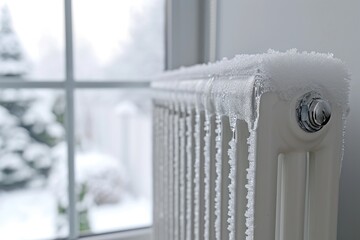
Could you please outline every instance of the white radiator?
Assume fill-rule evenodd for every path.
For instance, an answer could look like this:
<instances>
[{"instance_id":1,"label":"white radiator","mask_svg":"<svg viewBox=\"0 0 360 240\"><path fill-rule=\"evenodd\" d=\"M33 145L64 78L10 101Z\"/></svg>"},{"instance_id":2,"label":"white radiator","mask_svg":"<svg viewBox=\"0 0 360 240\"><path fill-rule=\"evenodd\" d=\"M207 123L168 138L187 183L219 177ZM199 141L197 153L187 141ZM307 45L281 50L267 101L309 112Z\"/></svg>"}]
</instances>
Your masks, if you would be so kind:
<instances>
[{"instance_id":1,"label":"white radiator","mask_svg":"<svg viewBox=\"0 0 360 240\"><path fill-rule=\"evenodd\" d=\"M154 102L154 239L159 240L273 240L336 240L338 190L343 148L344 119L348 111L349 77L342 62L327 54L303 53L289 51L285 53L271 52L260 55L243 55L208 65L201 65L166 73L153 83Z\"/></svg>"}]
</instances>

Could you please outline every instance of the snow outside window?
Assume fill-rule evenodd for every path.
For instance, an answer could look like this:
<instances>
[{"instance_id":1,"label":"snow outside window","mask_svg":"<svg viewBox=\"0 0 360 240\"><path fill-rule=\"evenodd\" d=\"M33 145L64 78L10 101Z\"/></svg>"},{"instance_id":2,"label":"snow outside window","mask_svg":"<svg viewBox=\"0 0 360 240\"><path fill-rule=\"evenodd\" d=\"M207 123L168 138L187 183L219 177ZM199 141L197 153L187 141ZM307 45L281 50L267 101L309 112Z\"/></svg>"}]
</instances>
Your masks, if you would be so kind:
<instances>
[{"instance_id":1,"label":"snow outside window","mask_svg":"<svg viewBox=\"0 0 360 240\"><path fill-rule=\"evenodd\" d=\"M81 236L148 227L152 225L151 136L151 107L147 85L151 75L160 73L164 68L164 0L9 0L0 2L0 239L13 240L33 240L61 238L75 239Z\"/></svg>"}]
</instances>

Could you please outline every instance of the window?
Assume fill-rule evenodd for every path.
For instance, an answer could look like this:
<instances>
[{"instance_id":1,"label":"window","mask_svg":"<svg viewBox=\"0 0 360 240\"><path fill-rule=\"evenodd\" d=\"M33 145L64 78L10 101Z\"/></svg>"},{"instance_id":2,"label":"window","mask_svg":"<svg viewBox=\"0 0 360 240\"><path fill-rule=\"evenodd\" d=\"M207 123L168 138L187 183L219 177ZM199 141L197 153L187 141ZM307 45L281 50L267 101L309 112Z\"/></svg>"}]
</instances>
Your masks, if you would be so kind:
<instances>
[{"instance_id":1,"label":"window","mask_svg":"<svg viewBox=\"0 0 360 240\"><path fill-rule=\"evenodd\" d=\"M81 81L90 80L113 80L117 81L126 79L129 80L142 81L150 76L163 70L164 66L164 34L158 34L164 31L163 17L164 5L161 0L82 0L73 0L74 44L74 52L75 78Z\"/></svg>"},{"instance_id":2,"label":"window","mask_svg":"<svg viewBox=\"0 0 360 240\"><path fill-rule=\"evenodd\" d=\"M0 239L15 240L29 240L63 238L75 239L80 236L148 227L152 222L151 195L151 108L148 88L150 75L160 73L164 68L164 0L8 0L0 3L0 233Z\"/></svg>"}]
</instances>

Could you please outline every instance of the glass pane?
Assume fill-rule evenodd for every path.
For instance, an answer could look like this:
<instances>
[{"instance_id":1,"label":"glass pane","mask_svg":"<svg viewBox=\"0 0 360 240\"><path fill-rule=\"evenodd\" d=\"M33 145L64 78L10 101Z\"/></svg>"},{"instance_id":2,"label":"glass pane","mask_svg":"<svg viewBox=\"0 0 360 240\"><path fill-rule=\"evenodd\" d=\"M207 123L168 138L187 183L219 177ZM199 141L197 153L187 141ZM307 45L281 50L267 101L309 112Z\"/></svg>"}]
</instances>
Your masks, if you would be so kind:
<instances>
[{"instance_id":1,"label":"glass pane","mask_svg":"<svg viewBox=\"0 0 360 240\"><path fill-rule=\"evenodd\" d=\"M77 79L82 80L140 80L162 71L164 67L164 0L73 0L73 8L75 56L75 75Z\"/></svg>"},{"instance_id":2,"label":"glass pane","mask_svg":"<svg viewBox=\"0 0 360 240\"><path fill-rule=\"evenodd\" d=\"M107 232L147 226L151 224L152 215L151 206L151 131L150 102L147 90L77 90L75 99L76 119L76 167L78 202L78 211L80 223L79 229L82 234Z\"/></svg>"},{"instance_id":3,"label":"glass pane","mask_svg":"<svg viewBox=\"0 0 360 240\"><path fill-rule=\"evenodd\" d=\"M66 207L62 208L67 199L66 187L67 183L67 177L64 120L64 95L62 91L48 90L28 90L2 89L0 93L0 239L13 240L44 239L67 236L67 228ZM64 176L60 180L59 176Z\"/></svg>"},{"instance_id":4,"label":"glass pane","mask_svg":"<svg viewBox=\"0 0 360 240\"><path fill-rule=\"evenodd\" d=\"M0 77L7 76L22 76L29 79L36 80L59 80L64 79L64 0L9 0L7 1L0 1Z\"/></svg>"}]
</instances>

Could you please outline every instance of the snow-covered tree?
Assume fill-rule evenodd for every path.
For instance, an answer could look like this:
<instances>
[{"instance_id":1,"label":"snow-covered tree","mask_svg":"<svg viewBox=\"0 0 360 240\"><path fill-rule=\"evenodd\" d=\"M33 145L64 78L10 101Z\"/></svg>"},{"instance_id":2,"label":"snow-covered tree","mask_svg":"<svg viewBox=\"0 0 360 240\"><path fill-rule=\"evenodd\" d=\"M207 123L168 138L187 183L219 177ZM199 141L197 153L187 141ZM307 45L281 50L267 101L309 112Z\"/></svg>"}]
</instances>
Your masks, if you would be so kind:
<instances>
[{"instance_id":1,"label":"snow-covered tree","mask_svg":"<svg viewBox=\"0 0 360 240\"><path fill-rule=\"evenodd\" d=\"M24 56L22 48L17 36L13 31L11 19L8 7L5 5L1 10L0 22L1 26L0 31L0 76L20 76L26 73L27 69L27 65Z\"/></svg>"},{"instance_id":2,"label":"snow-covered tree","mask_svg":"<svg viewBox=\"0 0 360 240\"><path fill-rule=\"evenodd\" d=\"M2 89L0 92L0 189L6 189L10 190L25 186L31 183L38 183L47 178L52 165L51 148L62 141L64 136L63 119L63 110L59 101L59 96L44 91L30 90ZM0 20L0 77L6 77L7 80L14 81L19 79L27 73L27 63L20 43L12 27L10 15L8 8L4 6L1 11Z\"/></svg>"}]
</instances>

